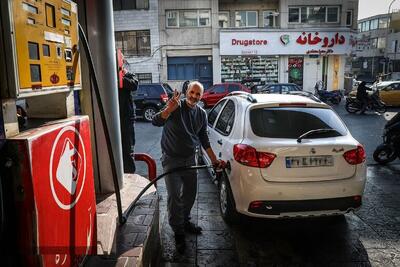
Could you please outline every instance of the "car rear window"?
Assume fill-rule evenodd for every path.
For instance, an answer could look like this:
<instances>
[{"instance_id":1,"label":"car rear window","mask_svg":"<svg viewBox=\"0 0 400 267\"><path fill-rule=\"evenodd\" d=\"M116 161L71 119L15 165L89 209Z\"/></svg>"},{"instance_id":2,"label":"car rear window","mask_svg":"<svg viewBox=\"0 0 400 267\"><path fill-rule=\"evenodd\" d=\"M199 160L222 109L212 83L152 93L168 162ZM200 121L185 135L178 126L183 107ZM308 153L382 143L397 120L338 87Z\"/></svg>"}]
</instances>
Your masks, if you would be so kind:
<instances>
[{"instance_id":1,"label":"car rear window","mask_svg":"<svg viewBox=\"0 0 400 267\"><path fill-rule=\"evenodd\" d=\"M340 136L345 135L347 131L346 128L335 112L329 109L318 108L286 107L284 108L258 108L250 111L250 121L253 132L258 136L262 137L277 138L290 138L296 139L301 135L311 130L320 129L333 129L337 131L328 132L314 135L307 138L320 138Z\"/></svg>"},{"instance_id":2,"label":"car rear window","mask_svg":"<svg viewBox=\"0 0 400 267\"><path fill-rule=\"evenodd\" d=\"M160 95L165 93L163 87L160 85L140 85L140 87L146 90L148 95L152 97L156 97L160 96Z\"/></svg>"}]
</instances>

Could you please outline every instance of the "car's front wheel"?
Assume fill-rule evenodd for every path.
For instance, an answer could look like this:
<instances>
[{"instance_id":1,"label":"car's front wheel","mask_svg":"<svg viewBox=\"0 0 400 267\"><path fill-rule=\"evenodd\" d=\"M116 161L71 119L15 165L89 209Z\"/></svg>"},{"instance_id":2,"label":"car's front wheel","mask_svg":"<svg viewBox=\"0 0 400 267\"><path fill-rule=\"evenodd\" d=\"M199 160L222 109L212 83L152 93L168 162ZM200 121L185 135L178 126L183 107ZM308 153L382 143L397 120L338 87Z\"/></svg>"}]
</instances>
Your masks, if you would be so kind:
<instances>
[{"instance_id":1,"label":"car's front wheel","mask_svg":"<svg viewBox=\"0 0 400 267\"><path fill-rule=\"evenodd\" d=\"M238 220L238 216L239 216L236 210L232 192L227 178L225 174L223 174L220 179L219 186L219 190L220 208L223 219L228 223L234 223Z\"/></svg>"},{"instance_id":2,"label":"car's front wheel","mask_svg":"<svg viewBox=\"0 0 400 267\"><path fill-rule=\"evenodd\" d=\"M143 112L143 116L145 120L145 121L150 122L151 122L153 118L157 112L156 108L149 106L145 108Z\"/></svg>"}]
</instances>

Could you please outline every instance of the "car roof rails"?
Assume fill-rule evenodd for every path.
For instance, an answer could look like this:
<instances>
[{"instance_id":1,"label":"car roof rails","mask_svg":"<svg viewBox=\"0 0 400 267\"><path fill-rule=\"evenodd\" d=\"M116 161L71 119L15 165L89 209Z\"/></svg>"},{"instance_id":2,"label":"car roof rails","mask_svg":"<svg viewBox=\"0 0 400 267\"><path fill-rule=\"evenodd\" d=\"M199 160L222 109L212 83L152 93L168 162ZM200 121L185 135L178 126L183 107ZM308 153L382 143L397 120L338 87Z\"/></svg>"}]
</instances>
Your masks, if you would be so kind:
<instances>
[{"instance_id":1,"label":"car roof rails","mask_svg":"<svg viewBox=\"0 0 400 267\"><path fill-rule=\"evenodd\" d=\"M295 95L307 97L317 102L321 103L322 101L313 94L311 92L303 91L288 91L290 92L285 92L285 94Z\"/></svg>"},{"instance_id":2,"label":"car roof rails","mask_svg":"<svg viewBox=\"0 0 400 267\"><path fill-rule=\"evenodd\" d=\"M244 91L234 91L230 93L226 96L238 96L244 98L250 102L253 103L257 103L257 101L253 96L252 94Z\"/></svg>"}]
</instances>

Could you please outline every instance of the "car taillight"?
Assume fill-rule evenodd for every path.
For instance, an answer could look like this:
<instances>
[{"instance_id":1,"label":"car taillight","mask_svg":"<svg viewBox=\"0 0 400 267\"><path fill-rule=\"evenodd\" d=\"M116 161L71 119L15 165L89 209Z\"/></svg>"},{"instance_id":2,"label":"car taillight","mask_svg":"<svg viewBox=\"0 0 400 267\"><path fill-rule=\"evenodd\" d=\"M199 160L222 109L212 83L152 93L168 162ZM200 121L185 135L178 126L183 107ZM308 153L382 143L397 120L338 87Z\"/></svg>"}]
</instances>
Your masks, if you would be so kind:
<instances>
[{"instance_id":1,"label":"car taillight","mask_svg":"<svg viewBox=\"0 0 400 267\"><path fill-rule=\"evenodd\" d=\"M352 165L360 164L361 163L365 161L366 155L364 148L360 145L358 145L356 149L350 150L344 153L343 156L348 163Z\"/></svg>"},{"instance_id":2,"label":"car taillight","mask_svg":"<svg viewBox=\"0 0 400 267\"><path fill-rule=\"evenodd\" d=\"M160 97L161 101L165 103L168 101L168 95L164 93L165 94L161 94Z\"/></svg>"},{"instance_id":3,"label":"car taillight","mask_svg":"<svg viewBox=\"0 0 400 267\"><path fill-rule=\"evenodd\" d=\"M270 166L274 159L275 159L276 155L271 153L265 152L260 152L256 151L256 149L248 145L242 144L236 144L233 148L234 159L238 162L244 165L253 167L266 168Z\"/></svg>"}]
</instances>

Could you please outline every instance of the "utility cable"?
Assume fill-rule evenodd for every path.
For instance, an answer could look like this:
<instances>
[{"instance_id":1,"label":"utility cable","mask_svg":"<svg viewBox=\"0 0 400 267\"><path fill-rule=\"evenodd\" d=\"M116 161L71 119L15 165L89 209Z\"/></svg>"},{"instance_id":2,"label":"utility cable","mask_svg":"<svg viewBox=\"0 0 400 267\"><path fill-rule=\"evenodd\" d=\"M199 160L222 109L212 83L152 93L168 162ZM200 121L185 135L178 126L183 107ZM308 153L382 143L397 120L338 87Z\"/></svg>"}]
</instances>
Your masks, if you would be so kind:
<instances>
[{"instance_id":1,"label":"utility cable","mask_svg":"<svg viewBox=\"0 0 400 267\"><path fill-rule=\"evenodd\" d=\"M109 130L105 116L104 108L100 94L97 77L94 66L93 59L91 53L86 36L81 25L78 23L80 39L82 41L83 45L87 58L89 69L91 75L97 102L102 122L104 129L104 133L106 141L109 157L111 167L112 175L116 197L118 214L119 222L122 226L126 221L126 219L124 216L123 218L120 191L117 174L114 155L111 143L111 140Z\"/></svg>"}]
</instances>

